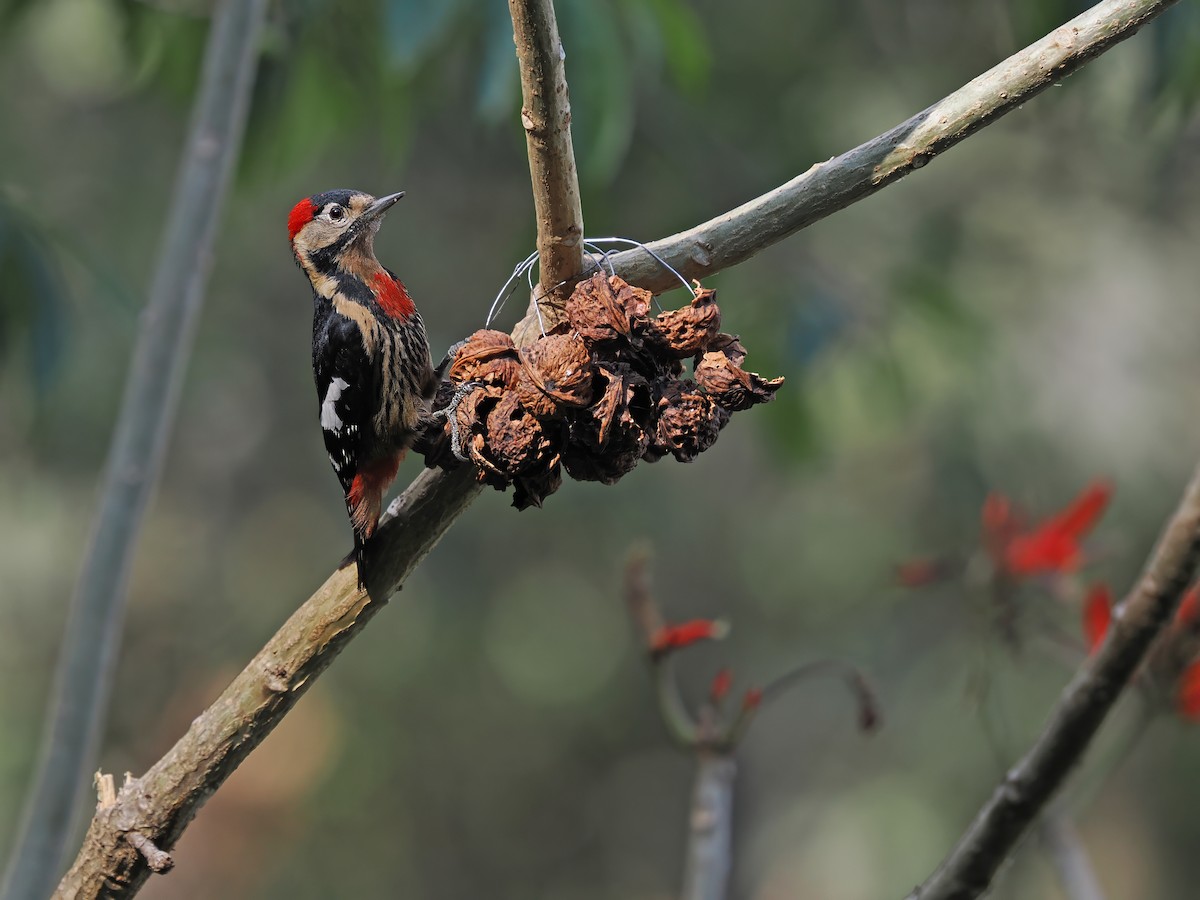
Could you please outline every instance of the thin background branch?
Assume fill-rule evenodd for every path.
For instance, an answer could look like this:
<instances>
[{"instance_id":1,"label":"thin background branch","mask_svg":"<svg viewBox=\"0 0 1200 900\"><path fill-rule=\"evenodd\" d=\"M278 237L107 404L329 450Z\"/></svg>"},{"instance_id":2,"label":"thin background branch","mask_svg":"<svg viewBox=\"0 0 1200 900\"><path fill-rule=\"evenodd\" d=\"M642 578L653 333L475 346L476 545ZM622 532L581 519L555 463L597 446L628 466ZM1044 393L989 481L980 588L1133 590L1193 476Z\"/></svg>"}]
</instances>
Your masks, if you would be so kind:
<instances>
[{"instance_id":1,"label":"thin background branch","mask_svg":"<svg viewBox=\"0 0 1200 900\"><path fill-rule=\"evenodd\" d=\"M57 880L99 742L120 642L130 566L149 497L158 481L209 272L216 229L233 165L239 154L256 66L258 39L266 10L266 0L226 0L215 14L186 146L146 307L142 319L85 557L72 599L36 774L2 891L6 900L44 900Z\"/></svg>"},{"instance_id":2,"label":"thin background branch","mask_svg":"<svg viewBox=\"0 0 1200 900\"><path fill-rule=\"evenodd\" d=\"M236 765L270 732L303 691L407 577L481 490L467 467L453 472L424 471L390 507L398 517L381 528L372 547L374 578L368 598L356 590L352 572L337 572L309 598L212 706L198 716L182 739L142 778L123 788L113 806L96 814L79 855L56 897L131 897L150 873L139 854L121 838L122 830L137 830L168 851L204 800L216 790ZM930 158L909 156L908 168L898 159L896 172L881 181L874 168L884 146L901 151L903 125L765 196L690 232L660 241L662 248L689 273L698 273L686 260L696 249L710 254L701 274L711 274L745 259L796 230L858 200ZM1028 99L1032 84L1045 86L1105 50L1171 4L1167 2L1108 2L1090 10L1089 44L1077 45L1068 68L1047 73L1042 41L1018 53L987 75L989 89ZM924 145L941 151L1011 108L1015 100L970 123L923 114L915 120L925 124ZM641 250L620 255L621 270L631 282L653 288L668 287L656 265L640 263ZM969 86L946 100L959 103L974 95L986 108L988 97Z\"/></svg>"},{"instance_id":3,"label":"thin background branch","mask_svg":"<svg viewBox=\"0 0 1200 900\"><path fill-rule=\"evenodd\" d=\"M689 823L682 893L682 900L723 900L727 897L732 870L732 831L734 788L736 777L736 763L731 752L702 750L696 754L696 769Z\"/></svg>"},{"instance_id":4,"label":"thin background branch","mask_svg":"<svg viewBox=\"0 0 1200 900\"><path fill-rule=\"evenodd\" d=\"M1176 513L1171 517L1136 585L1118 608L1106 641L1069 683L1032 748L1007 773L959 841L931 877L908 896L912 900L960 900L977 897L989 888L994 875L1086 750L1103 721L1146 656L1153 643L1174 614L1200 563L1200 468L1196 469Z\"/></svg>"},{"instance_id":5,"label":"thin background branch","mask_svg":"<svg viewBox=\"0 0 1200 900\"><path fill-rule=\"evenodd\" d=\"M1039 830L1043 846L1067 900L1106 900L1082 840L1073 823L1064 810L1060 808L1047 813Z\"/></svg>"},{"instance_id":6,"label":"thin background branch","mask_svg":"<svg viewBox=\"0 0 1200 900\"><path fill-rule=\"evenodd\" d=\"M685 704L673 669L671 652L656 652L656 638L668 624L650 587L648 570L649 552L644 548L636 548L630 555L624 571L624 591L627 609L652 666L660 716L673 742L684 752L695 758L696 765L688 823L681 900L725 900L728 894L733 862L733 839L732 818L737 767L733 741L718 739L718 731L729 731L719 726L715 700L693 716Z\"/></svg>"}]
</instances>

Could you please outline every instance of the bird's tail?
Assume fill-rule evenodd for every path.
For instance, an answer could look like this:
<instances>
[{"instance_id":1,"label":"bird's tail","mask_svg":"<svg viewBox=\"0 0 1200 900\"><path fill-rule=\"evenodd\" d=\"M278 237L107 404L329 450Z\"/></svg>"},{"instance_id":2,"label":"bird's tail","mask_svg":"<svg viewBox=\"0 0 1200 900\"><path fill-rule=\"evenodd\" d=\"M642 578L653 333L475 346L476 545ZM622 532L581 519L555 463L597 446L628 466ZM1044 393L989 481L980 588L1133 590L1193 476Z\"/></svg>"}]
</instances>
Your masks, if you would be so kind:
<instances>
[{"instance_id":1,"label":"bird's tail","mask_svg":"<svg viewBox=\"0 0 1200 900\"><path fill-rule=\"evenodd\" d=\"M341 561L338 566L339 571L355 563L357 570L357 584L359 589L365 591L368 580L367 571L366 539L362 538L356 530L354 534L354 547Z\"/></svg>"},{"instance_id":2,"label":"bird's tail","mask_svg":"<svg viewBox=\"0 0 1200 900\"><path fill-rule=\"evenodd\" d=\"M347 509L354 533L354 549L342 562L342 568L352 561L357 563L359 589L365 590L368 580L366 547L378 528L384 492L395 477L402 455L386 458L364 467L360 473L355 475L346 494Z\"/></svg>"}]
</instances>

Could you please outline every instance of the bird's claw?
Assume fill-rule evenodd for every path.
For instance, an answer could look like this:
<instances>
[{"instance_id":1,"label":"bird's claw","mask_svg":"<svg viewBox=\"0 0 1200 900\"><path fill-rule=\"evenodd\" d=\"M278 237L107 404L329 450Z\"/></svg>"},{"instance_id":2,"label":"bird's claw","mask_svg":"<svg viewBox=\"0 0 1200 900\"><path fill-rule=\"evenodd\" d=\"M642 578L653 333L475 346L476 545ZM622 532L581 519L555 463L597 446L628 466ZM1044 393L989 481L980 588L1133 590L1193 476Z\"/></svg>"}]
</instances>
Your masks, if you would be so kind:
<instances>
[{"instance_id":1,"label":"bird's claw","mask_svg":"<svg viewBox=\"0 0 1200 900\"><path fill-rule=\"evenodd\" d=\"M472 381L457 386L454 394L444 408L432 412L433 421L445 422L449 424L451 433L451 451L457 459L463 462L469 461L468 457L463 451L456 413L457 408L468 394L477 388L484 386L483 382ZM452 352L456 352L463 342L451 348Z\"/></svg>"}]
</instances>

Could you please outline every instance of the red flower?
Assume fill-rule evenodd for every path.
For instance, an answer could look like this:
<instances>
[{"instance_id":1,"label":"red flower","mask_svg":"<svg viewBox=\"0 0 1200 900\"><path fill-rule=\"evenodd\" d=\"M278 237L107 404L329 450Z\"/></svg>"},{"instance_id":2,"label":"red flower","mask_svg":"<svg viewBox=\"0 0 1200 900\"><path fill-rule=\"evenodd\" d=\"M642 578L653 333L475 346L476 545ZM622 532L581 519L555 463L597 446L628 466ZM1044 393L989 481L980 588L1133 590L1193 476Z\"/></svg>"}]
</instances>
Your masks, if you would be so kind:
<instances>
[{"instance_id":1,"label":"red flower","mask_svg":"<svg viewBox=\"0 0 1200 900\"><path fill-rule=\"evenodd\" d=\"M1015 577L1029 577L1041 574L1076 571L1085 560L1080 541L1093 529L1108 504L1113 489L1107 482L1094 482L1078 495L1064 510L1042 522L1032 530L1026 531L1006 498L997 494L989 495L983 509L983 539L986 548L998 566Z\"/></svg>"},{"instance_id":2,"label":"red flower","mask_svg":"<svg viewBox=\"0 0 1200 900\"><path fill-rule=\"evenodd\" d=\"M1194 721L1200 720L1200 663L1192 663L1182 673L1177 683L1176 706L1178 714L1184 718Z\"/></svg>"},{"instance_id":3,"label":"red flower","mask_svg":"<svg viewBox=\"0 0 1200 900\"><path fill-rule=\"evenodd\" d=\"M743 697L742 704L743 713L755 710L760 706L763 699L763 690L759 688L751 688L746 691Z\"/></svg>"},{"instance_id":4,"label":"red flower","mask_svg":"<svg viewBox=\"0 0 1200 900\"><path fill-rule=\"evenodd\" d=\"M1094 652L1104 640L1111 622L1112 599L1111 592L1105 583L1096 583L1090 590L1085 602L1083 614L1083 628L1089 652Z\"/></svg>"},{"instance_id":5,"label":"red flower","mask_svg":"<svg viewBox=\"0 0 1200 900\"><path fill-rule=\"evenodd\" d=\"M726 668L722 668L715 675L710 685L709 694L710 701L714 706L720 703L729 692L732 686L732 674L730 669Z\"/></svg>"},{"instance_id":6,"label":"red flower","mask_svg":"<svg viewBox=\"0 0 1200 900\"><path fill-rule=\"evenodd\" d=\"M728 624L721 620L698 619L674 625L665 625L658 630L651 643L651 652L657 655L677 650L705 640L715 640L723 638L728 632Z\"/></svg>"},{"instance_id":7,"label":"red flower","mask_svg":"<svg viewBox=\"0 0 1200 900\"><path fill-rule=\"evenodd\" d=\"M1184 596L1177 611L1174 624L1177 629L1186 630L1200 625L1200 581L1191 587Z\"/></svg>"},{"instance_id":8,"label":"red flower","mask_svg":"<svg viewBox=\"0 0 1200 900\"><path fill-rule=\"evenodd\" d=\"M1011 502L1001 494L993 492L988 495L982 508L981 523L985 548L994 559L1001 560L1007 547L1022 528L1021 517L1013 510Z\"/></svg>"},{"instance_id":9,"label":"red flower","mask_svg":"<svg viewBox=\"0 0 1200 900\"><path fill-rule=\"evenodd\" d=\"M1094 652L1103 641L1111 624L1112 606L1112 597L1108 587L1101 582L1091 587L1085 602L1083 613L1083 628L1089 651ZM1200 722L1200 661L1195 661L1183 669L1175 682L1175 705L1178 715L1187 720ZM1171 627L1174 632L1169 636L1173 640L1188 639L1184 632L1192 628L1200 627L1200 582L1190 588L1184 596Z\"/></svg>"},{"instance_id":10,"label":"red flower","mask_svg":"<svg viewBox=\"0 0 1200 900\"><path fill-rule=\"evenodd\" d=\"M920 557L898 564L895 569L895 581L901 586L911 588L922 587L940 581L946 577L950 568L945 560L934 557Z\"/></svg>"}]
</instances>

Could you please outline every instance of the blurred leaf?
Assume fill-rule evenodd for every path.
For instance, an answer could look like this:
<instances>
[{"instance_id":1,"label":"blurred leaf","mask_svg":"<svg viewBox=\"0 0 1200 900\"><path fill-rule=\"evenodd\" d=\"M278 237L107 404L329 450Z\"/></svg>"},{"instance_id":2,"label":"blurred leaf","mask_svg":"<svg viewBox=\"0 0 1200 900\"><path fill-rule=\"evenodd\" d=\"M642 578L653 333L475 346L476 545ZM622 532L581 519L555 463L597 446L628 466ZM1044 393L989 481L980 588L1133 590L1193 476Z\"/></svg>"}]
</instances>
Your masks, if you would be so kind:
<instances>
[{"instance_id":1,"label":"blurred leaf","mask_svg":"<svg viewBox=\"0 0 1200 900\"><path fill-rule=\"evenodd\" d=\"M0 297L0 357L9 354L23 338L27 345L30 370L35 388L41 393L49 387L58 371L66 338L68 318L68 297L58 258L42 235L30 228L25 217L8 204L0 201L0 283L6 287Z\"/></svg>"},{"instance_id":2,"label":"blurred leaf","mask_svg":"<svg viewBox=\"0 0 1200 900\"><path fill-rule=\"evenodd\" d=\"M60 94L77 102L109 101L127 93L133 84L132 73L124 46L125 14L116 0L47 0L35 7L25 22L31 59L44 79Z\"/></svg>"},{"instance_id":3,"label":"blurred leaf","mask_svg":"<svg viewBox=\"0 0 1200 900\"><path fill-rule=\"evenodd\" d=\"M559 11L559 23L567 56L567 76L571 86L572 124L581 180L594 184L602 184L610 181L629 149L634 125L634 105L632 67L626 44L616 26L611 4L578 1L563 5Z\"/></svg>"},{"instance_id":4,"label":"blurred leaf","mask_svg":"<svg viewBox=\"0 0 1200 900\"><path fill-rule=\"evenodd\" d=\"M1167 11L1161 18L1153 23L1149 35L1153 49L1149 93L1152 100L1162 99L1179 105L1185 114L1190 113L1200 96L1200 11L1195 4L1180 4Z\"/></svg>"},{"instance_id":5,"label":"blurred leaf","mask_svg":"<svg viewBox=\"0 0 1200 900\"><path fill-rule=\"evenodd\" d=\"M660 29L668 69L677 86L682 90L693 95L698 95L706 85L712 65L712 54L701 21L692 8L683 0L650 0L649 5L657 20Z\"/></svg>"},{"instance_id":6,"label":"blurred leaf","mask_svg":"<svg viewBox=\"0 0 1200 900\"><path fill-rule=\"evenodd\" d=\"M429 50L449 32L458 15L460 7L458 0L388 0L384 12L384 28L386 37L388 58L392 65L407 69L413 68Z\"/></svg>"},{"instance_id":7,"label":"blurred leaf","mask_svg":"<svg viewBox=\"0 0 1200 900\"><path fill-rule=\"evenodd\" d=\"M293 34L277 56L263 62L257 82L243 156L243 168L252 173L291 168L320 155L329 145L344 141L373 117L385 81L373 40L374 16L343 16L331 21L316 13Z\"/></svg>"},{"instance_id":8,"label":"blurred leaf","mask_svg":"<svg viewBox=\"0 0 1200 900\"><path fill-rule=\"evenodd\" d=\"M206 17L180 15L145 3L125 1L122 5L124 13L123 39L135 87L150 87L163 91L182 104L189 103L196 85L209 23Z\"/></svg>"},{"instance_id":9,"label":"blurred leaf","mask_svg":"<svg viewBox=\"0 0 1200 900\"><path fill-rule=\"evenodd\" d=\"M0 0L0 33L11 36L16 30L13 26L29 9L37 5L37 0Z\"/></svg>"},{"instance_id":10,"label":"blurred leaf","mask_svg":"<svg viewBox=\"0 0 1200 900\"><path fill-rule=\"evenodd\" d=\"M503 120L515 108L520 96L520 79L516 60L512 21L505 6L496 2L486 4L480 55L480 66L477 78L477 90L476 111L485 122L495 124Z\"/></svg>"},{"instance_id":11,"label":"blurred leaf","mask_svg":"<svg viewBox=\"0 0 1200 900\"><path fill-rule=\"evenodd\" d=\"M822 354L833 346L853 324L853 316L850 303L832 290L816 285L805 290L802 300L788 308L788 324L786 346L789 363L800 368L805 368L813 364Z\"/></svg>"},{"instance_id":12,"label":"blurred leaf","mask_svg":"<svg viewBox=\"0 0 1200 900\"><path fill-rule=\"evenodd\" d=\"M1094 0L1012 0L1012 17L1018 45L1023 46L1036 40L1083 12L1094 4Z\"/></svg>"}]
</instances>

